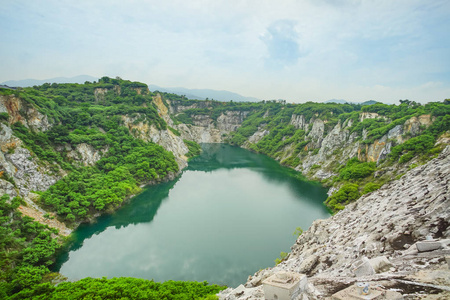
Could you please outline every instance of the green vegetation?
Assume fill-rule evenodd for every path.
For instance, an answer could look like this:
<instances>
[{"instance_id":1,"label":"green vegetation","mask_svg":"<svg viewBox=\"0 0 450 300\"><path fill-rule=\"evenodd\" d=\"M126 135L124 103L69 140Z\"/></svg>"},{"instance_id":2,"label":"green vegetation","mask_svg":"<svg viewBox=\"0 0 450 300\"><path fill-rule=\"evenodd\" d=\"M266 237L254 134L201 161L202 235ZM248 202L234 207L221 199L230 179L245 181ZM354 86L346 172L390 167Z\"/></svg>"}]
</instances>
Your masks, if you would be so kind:
<instances>
[{"instance_id":1,"label":"green vegetation","mask_svg":"<svg viewBox=\"0 0 450 300\"><path fill-rule=\"evenodd\" d=\"M4 121L8 121L9 117L9 114L7 112L4 112L0 113L0 122Z\"/></svg>"},{"instance_id":2,"label":"green vegetation","mask_svg":"<svg viewBox=\"0 0 450 300\"><path fill-rule=\"evenodd\" d=\"M348 203L357 199L360 197L359 186L356 184L350 183L346 183L348 184L343 185L337 192L332 195L326 200L326 204L331 208L336 211L341 210L345 207L344 204L348 204Z\"/></svg>"},{"instance_id":3,"label":"green vegetation","mask_svg":"<svg viewBox=\"0 0 450 300\"><path fill-rule=\"evenodd\" d=\"M40 204L48 210L56 212L59 220L70 224L87 220L98 213L111 212L130 196L140 191L140 185L163 179L168 173L179 171L173 155L156 144L135 139L125 125L125 118L134 125L140 122L162 129L167 128L166 122L160 118L152 101L152 95L144 84L104 77L98 83L76 84L50 84L7 92L23 99L23 112L35 110L47 116L53 125L48 131L36 131L18 122L11 126L14 133L37 158L37 162L59 176L64 170L70 172L46 191L41 193ZM150 281L135 282L135 286L130 282L135 279L97 280L91 279L77 283L62 283L56 287L51 284L53 277L48 268L53 264L55 253L61 246L63 241L51 237L58 232L34 221L29 217L23 217L17 209L21 201L19 197L10 201L6 195L0 200L0 298L21 299L29 298L42 299L58 299L73 295L72 299L116 298L135 292L138 285L147 286L144 295L155 297L150 299L185 299L202 298L219 290L217 286L211 288L205 284L187 283L158 284ZM95 150L103 152L102 158L93 166L84 166L66 154L81 143L87 144ZM9 119L9 115L3 112L0 116L2 123ZM5 172L0 173L1 178L13 182ZM91 291L83 295L83 289L89 285ZM124 293L129 283L128 294ZM114 291L108 292L109 287ZM192 152L196 154L194 146Z\"/></svg>"},{"instance_id":4,"label":"green vegetation","mask_svg":"<svg viewBox=\"0 0 450 300\"><path fill-rule=\"evenodd\" d=\"M381 186L382 185L378 184L375 183L370 182L366 184L363 189L362 194L366 194L374 191L380 188Z\"/></svg>"},{"instance_id":5,"label":"green vegetation","mask_svg":"<svg viewBox=\"0 0 450 300\"><path fill-rule=\"evenodd\" d=\"M177 172L178 168L172 153L168 152L158 145L152 143L148 143L128 137L124 142L116 144L109 150L108 154L99 161L95 167L86 167L75 170L52 186L42 194L41 201L43 205L55 211L67 221L85 220L97 212L110 211L117 207L128 197L140 191L139 185L164 177L170 172Z\"/></svg>"},{"instance_id":6,"label":"green vegetation","mask_svg":"<svg viewBox=\"0 0 450 300\"><path fill-rule=\"evenodd\" d=\"M297 238L301 235L303 234L303 229L301 227L297 227L294 232L293 235L294 236Z\"/></svg>"},{"instance_id":7,"label":"green vegetation","mask_svg":"<svg viewBox=\"0 0 450 300\"><path fill-rule=\"evenodd\" d=\"M44 300L53 299L120 299L165 300L218 299L214 295L225 288L217 285L210 285L206 282L183 282L169 281L162 283L142 279L132 278L116 278L109 279L103 278L85 278L75 282L63 282L55 286L49 283L38 284L25 289L8 299L40 299Z\"/></svg>"},{"instance_id":8,"label":"green vegetation","mask_svg":"<svg viewBox=\"0 0 450 300\"><path fill-rule=\"evenodd\" d=\"M57 240L52 238L52 234L58 233L56 229L51 229L47 226L34 221L31 217L23 216L17 209L21 202L20 198L9 199L9 195L0 196L0 286L0 298L4 300L8 296L26 288L30 288L43 281L48 277L49 271L48 267L53 263L55 251L62 246Z\"/></svg>"},{"instance_id":9,"label":"green vegetation","mask_svg":"<svg viewBox=\"0 0 450 300\"><path fill-rule=\"evenodd\" d=\"M168 129L177 136L181 136L181 133L179 131L172 127L168 126Z\"/></svg>"},{"instance_id":10,"label":"green vegetation","mask_svg":"<svg viewBox=\"0 0 450 300\"><path fill-rule=\"evenodd\" d=\"M98 83L80 84L46 84L18 92L18 96L25 100L25 104L49 116L56 125L44 132L35 131L26 127L19 122L12 125L13 133L21 139L31 152L39 158L41 163L46 161L52 172L58 174L64 169L71 172L42 194L40 202L43 206L57 213L60 219L69 223L86 220L99 212L112 211L126 199L140 191L140 185L164 178L169 172L177 172L178 168L172 153L166 151L159 145L135 139L123 122L125 116L134 124L142 122L164 130L166 123L159 116L152 102L152 93L148 92L145 84L104 77ZM67 155L68 149L83 143L88 144L95 149L106 153L96 165L88 167L82 166ZM54 149L65 149L58 152Z\"/></svg>"},{"instance_id":11,"label":"green vegetation","mask_svg":"<svg viewBox=\"0 0 450 300\"><path fill-rule=\"evenodd\" d=\"M38 112L46 116L53 126L45 131L26 127L19 122L11 125L14 135L21 139L38 163L55 175L69 174L41 194L40 204L49 210L56 212L58 219L70 225L85 221L99 213L111 212L131 196L139 192L141 185L161 180L171 172L176 172L178 167L172 154L155 144L136 139L137 133L133 126L142 124L168 130L180 137L179 130L168 126L158 113L152 98L156 93L149 92L145 84L115 78L103 77L97 82L81 84L49 84L16 90L0 89L0 95L14 95L24 100L21 112L24 118L30 117L24 112ZM400 100L399 106L377 103L370 105L323 103L288 104L275 101L264 101L256 103L244 103L190 100L183 96L161 93L163 102L179 108L172 117L175 123L195 124L196 116L208 116L215 123L223 113L238 112L246 116L240 128L225 138L228 143L240 146L245 145L253 151L265 154L280 160L282 164L296 168L305 160L319 152L320 142L313 141L310 132L316 119L322 119L324 134L329 133L338 123L361 142L359 159L353 158L341 166L336 160L329 171L338 175L327 179L327 184L340 186L339 190L326 200L326 205L334 211L339 210L362 194L369 193L381 187L384 181L375 175L380 166L365 157L365 146L374 143L397 126L403 126L411 118L429 115L429 123L403 135L404 144L392 139L392 151L382 165L406 164L412 160L417 165L435 156L440 150L435 144L438 138L450 129L450 100L422 105L408 100ZM56 231L22 216L17 209L22 199L3 196L0 200L0 298L21 299L27 298L42 299L80 298L91 299L133 298L158 299L196 299L207 298L221 288L200 283L181 283L171 282L160 284L145 280L125 278L105 279L85 279L77 282L52 285L52 275L48 270L61 243L52 237ZM84 166L80 160L68 154L82 144L102 154L102 158L93 166ZM198 155L202 149L196 142L184 140L189 149L188 158ZM0 113L0 123L7 123L11 117L6 113ZM305 124L293 124L292 119L302 114ZM256 144L247 142L258 131L261 138ZM310 168L312 174L326 164L320 162ZM4 172L0 172L0 177L14 184L14 180ZM287 253L282 253L276 264L286 258ZM341 149L336 149L333 155L339 157ZM8 148L8 153L14 153L14 145ZM301 234L301 228L295 233Z\"/></svg>"},{"instance_id":12,"label":"green vegetation","mask_svg":"<svg viewBox=\"0 0 450 300\"><path fill-rule=\"evenodd\" d=\"M191 141L184 139L183 141L187 146L189 150L189 152L185 155L189 158L191 158L200 154L201 152L201 146L197 143L193 141Z\"/></svg>"},{"instance_id":13,"label":"green vegetation","mask_svg":"<svg viewBox=\"0 0 450 300\"><path fill-rule=\"evenodd\" d=\"M284 252L281 252L280 254L280 258L276 258L274 262L275 262L276 266L277 265L283 261L288 257L288 253Z\"/></svg>"},{"instance_id":14,"label":"green vegetation","mask_svg":"<svg viewBox=\"0 0 450 300\"><path fill-rule=\"evenodd\" d=\"M340 170L339 174L339 178L342 179L347 180L364 178L372 174L376 168L376 164L373 162L361 162L356 158L351 158L347 163L345 167Z\"/></svg>"}]
</instances>

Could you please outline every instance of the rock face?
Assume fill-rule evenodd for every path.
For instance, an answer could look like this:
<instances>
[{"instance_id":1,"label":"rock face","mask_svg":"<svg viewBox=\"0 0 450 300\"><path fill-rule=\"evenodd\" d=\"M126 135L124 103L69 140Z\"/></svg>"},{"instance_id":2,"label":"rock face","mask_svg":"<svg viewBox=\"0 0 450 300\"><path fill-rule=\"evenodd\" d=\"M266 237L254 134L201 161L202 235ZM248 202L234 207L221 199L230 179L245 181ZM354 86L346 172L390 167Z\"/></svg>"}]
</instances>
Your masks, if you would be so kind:
<instances>
[{"instance_id":1,"label":"rock face","mask_svg":"<svg viewBox=\"0 0 450 300\"><path fill-rule=\"evenodd\" d=\"M84 143L81 143L76 146L75 150L72 150L68 152L67 157L77 161L84 166L93 166L97 161L101 159L104 154L109 150L107 149L97 150L92 146L88 144Z\"/></svg>"},{"instance_id":2,"label":"rock face","mask_svg":"<svg viewBox=\"0 0 450 300\"><path fill-rule=\"evenodd\" d=\"M30 106L25 103L19 98L13 95L0 95L0 112L7 112L9 115L9 123L12 124L17 122L21 122L25 126L37 131L44 131L48 130L51 126L46 115L44 115L39 112L34 108Z\"/></svg>"},{"instance_id":3,"label":"rock face","mask_svg":"<svg viewBox=\"0 0 450 300\"><path fill-rule=\"evenodd\" d=\"M248 114L248 112L232 111L228 111L226 112L221 114L217 119L217 128L220 132L224 133L228 133L232 131L236 131L240 126Z\"/></svg>"},{"instance_id":4,"label":"rock face","mask_svg":"<svg viewBox=\"0 0 450 300\"><path fill-rule=\"evenodd\" d=\"M19 195L23 197L28 195L29 191L44 191L56 182L59 178L53 175L47 175L50 173L46 166L38 165L34 160L29 150L20 147L15 149L14 153L5 155L7 165L14 167L14 172L12 175L14 181L19 190Z\"/></svg>"},{"instance_id":5,"label":"rock face","mask_svg":"<svg viewBox=\"0 0 450 300\"><path fill-rule=\"evenodd\" d=\"M225 111L218 116L216 121L212 119L209 115L193 115L192 118L193 124L184 124L174 125L171 119L169 125L175 127L180 132L183 139L191 140L200 143L220 143L224 142L224 138L231 132L236 131L241 125L244 120L248 115L248 111ZM208 108L208 101L186 106L168 102L170 106L169 112L174 115L181 113L189 109L198 108Z\"/></svg>"},{"instance_id":6,"label":"rock face","mask_svg":"<svg viewBox=\"0 0 450 300\"><path fill-rule=\"evenodd\" d=\"M447 241L450 237L450 208L449 204L450 194L450 146L447 146L439 156L422 166L413 169L399 179L385 185L380 189L364 196L327 220L316 220L307 231L303 233L292 247L288 258L272 269L263 270L250 277L245 286L254 290L259 287L258 283L261 278L279 271L299 272L307 274L316 288L316 294L310 294L308 299L324 299L334 282L339 282L341 278L349 282L355 282L358 276L365 276L363 280L394 278L402 278L426 270L440 267L440 258L450 253ZM416 243L422 245L427 236L433 238L435 242L427 242L440 247L428 248L428 255L418 254ZM222 299L242 299L233 295L234 291L230 290L221 295ZM447 273L447 277L450 272L447 267Z\"/></svg>"},{"instance_id":7,"label":"rock face","mask_svg":"<svg viewBox=\"0 0 450 300\"><path fill-rule=\"evenodd\" d=\"M308 125L306 121L304 116L302 115L297 115L293 114L291 118L290 125L293 125L296 129L300 129L307 130L307 127Z\"/></svg>"}]
</instances>

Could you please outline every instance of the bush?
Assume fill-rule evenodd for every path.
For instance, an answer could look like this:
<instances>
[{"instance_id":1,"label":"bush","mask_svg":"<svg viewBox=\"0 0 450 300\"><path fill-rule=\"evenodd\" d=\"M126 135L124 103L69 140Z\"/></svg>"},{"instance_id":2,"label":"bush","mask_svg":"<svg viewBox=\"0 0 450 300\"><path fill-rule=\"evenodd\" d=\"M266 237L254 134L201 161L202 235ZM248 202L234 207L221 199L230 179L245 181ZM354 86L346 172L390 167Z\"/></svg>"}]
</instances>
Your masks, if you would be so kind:
<instances>
[{"instance_id":1,"label":"bush","mask_svg":"<svg viewBox=\"0 0 450 300\"><path fill-rule=\"evenodd\" d=\"M374 191L380 188L381 186L381 185L374 183L369 182L369 183L366 184L363 189L362 194L366 194Z\"/></svg>"},{"instance_id":2,"label":"bush","mask_svg":"<svg viewBox=\"0 0 450 300\"><path fill-rule=\"evenodd\" d=\"M335 193L329 197L326 201L327 206L334 210L334 211L343 209L344 207L343 203L344 204L348 204L348 203L357 199L361 196L360 195L358 188L360 187L356 184L348 183L343 186Z\"/></svg>"},{"instance_id":3,"label":"bush","mask_svg":"<svg viewBox=\"0 0 450 300\"><path fill-rule=\"evenodd\" d=\"M356 158L351 158L353 159L349 160L344 168L340 170L339 175L340 173L340 179L349 180L354 179L352 180L364 178L371 175L375 170L376 168L376 163L372 162L361 162Z\"/></svg>"},{"instance_id":4,"label":"bush","mask_svg":"<svg viewBox=\"0 0 450 300\"><path fill-rule=\"evenodd\" d=\"M434 146L435 138L431 135L425 134L409 139L404 143L393 147L391 151L390 156L392 160L396 160L400 157L399 163L404 163L412 159L416 155L420 154L424 154Z\"/></svg>"},{"instance_id":5,"label":"bush","mask_svg":"<svg viewBox=\"0 0 450 300\"><path fill-rule=\"evenodd\" d=\"M188 147L189 151L186 155L189 158L199 155L201 152L201 146L197 143L193 141L190 141L185 139L183 140L187 147Z\"/></svg>"},{"instance_id":6,"label":"bush","mask_svg":"<svg viewBox=\"0 0 450 300\"><path fill-rule=\"evenodd\" d=\"M168 126L168 129L177 136L181 136L181 133L176 129L172 127Z\"/></svg>"},{"instance_id":7,"label":"bush","mask_svg":"<svg viewBox=\"0 0 450 300\"><path fill-rule=\"evenodd\" d=\"M8 121L9 119L9 114L7 112L4 112L0 113L0 122L3 121Z\"/></svg>"}]
</instances>

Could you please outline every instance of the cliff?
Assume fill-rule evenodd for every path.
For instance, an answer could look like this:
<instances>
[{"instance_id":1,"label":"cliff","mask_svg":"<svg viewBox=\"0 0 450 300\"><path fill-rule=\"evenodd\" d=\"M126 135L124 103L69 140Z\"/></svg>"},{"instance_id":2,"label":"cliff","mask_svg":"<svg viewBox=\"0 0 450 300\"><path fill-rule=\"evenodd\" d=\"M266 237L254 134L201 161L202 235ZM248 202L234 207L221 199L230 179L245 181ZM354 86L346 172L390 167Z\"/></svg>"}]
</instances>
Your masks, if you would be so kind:
<instances>
[{"instance_id":1,"label":"cliff","mask_svg":"<svg viewBox=\"0 0 450 300\"><path fill-rule=\"evenodd\" d=\"M0 114L0 133L0 195L21 196L25 202L18 208L22 213L59 230L62 235L71 231L51 213L43 210L40 195L61 179L67 179L75 168L101 165L103 172L120 181L124 193L129 197L136 192L126 168L114 169L119 157L129 163L139 160L141 154L133 153L124 158L131 148L142 148L140 141L157 143L164 148L145 150L150 159L168 150L173 154L161 163L145 161L133 166L136 179L140 176L148 183L172 178L186 166L189 149L184 140L206 143L229 143L268 155L312 179L318 180L328 187L330 197L338 195L347 184L351 185L358 197L340 199L333 208L346 208L328 220L318 220L298 240L287 259L274 268L258 272L243 286L223 293L222 297L227 299L262 298L261 281L277 271L294 271L308 274L311 285L307 292L309 299L321 299L358 279L353 272L370 259L389 260L389 273L377 274L367 280L386 280L389 287L392 277L411 280L424 265L431 273L439 268L447 244L449 211L448 207L449 147L431 162L425 163L449 144L449 117L442 103L422 107L413 103L405 103L397 107L382 105L374 106L377 111L362 111L359 106L313 104L289 105L269 101L258 103L225 103L214 101L194 101L166 94L152 93L142 84L106 78L99 84L56 87L0 94ZM74 192L61 197L66 201L59 217L64 216L68 222L76 218L64 209L69 208L83 216L83 198L76 189L86 189L85 183L79 183ZM414 252L415 244L430 235L444 244L440 252L422 255ZM88 205L103 208L105 204L122 203L106 190L93 197L86 197L94 202ZM176 171L169 166L174 157L179 167ZM112 151L117 156L101 162ZM345 168L351 176L346 180L342 174ZM100 214L89 206L92 217ZM363 173L349 162L365 168ZM368 192L355 203L351 201ZM104 196L105 202L94 201ZM415 264L406 263L410 258Z\"/></svg>"},{"instance_id":2,"label":"cliff","mask_svg":"<svg viewBox=\"0 0 450 300\"><path fill-rule=\"evenodd\" d=\"M6 113L8 117L0 123L0 196L7 194L12 197L19 196L26 202L18 208L23 214L32 217L38 221L60 230L60 234L67 235L71 232L63 223L57 220L51 211L46 211L40 201L39 194L47 190L59 180L68 174L62 161L68 161L74 166L80 167L93 166L110 151L108 145L99 147L95 140L78 143L65 143L51 147L45 140L46 136L42 135L54 126L61 126L53 120L49 121L48 116L38 111L39 107L34 102L16 95L10 95L0 95L0 113ZM151 141L160 145L165 149L173 153L178 165L178 172L187 166L187 159L185 155L189 150L180 137L176 136L169 130L159 128L154 124L146 121L146 117L141 114L122 114L121 118L124 124L135 137L147 142ZM103 101L108 94L108 89L95 89L95 101ZM33 148L30 136L35 137L37 142L43 142L47 144L45 149L40 147ZM20 139L12 127L24 134ZM161 96L157 95L153 97L157 105ZM112 88L114 94L120 93L120 88ZM169 173L166 178L173 178L176 174ZM158 110L162 110L161 114L164 114L164 106L159 106ZM23 132L16 124L24 125ZM59 154L63 160L55 160ZM22 140L28 138L28 145ZM49 157L51 161L44 158ZM152 179L149 183L155 182Z\"/></svg>"},{"instance_id":3,"label":"cliff","mask_svg":"<svg viewBox=\"0 0 450 300\"><path fill-rule=\"evenodd\" d=\"M275 267L262 270L251 276L245 285L234 290L229 289L221 293L221 299L264 299L262 281L277 272L286 271L307 274L309 285L304 295L298 299L325 299L334 293L358 281L363 281L400 291L408 299L416 299L415 290L421 290L423 295L436 292L442 300L450 295L450 271L443 257L450 254L450 210L448 199L450 199L450 145L439 156L426 164L409 171L402 177L385 185L380 189L364 196L327 220L316 220L307 231L302 234L291 248L291 252L286 259ZM424 244L427 237L436 241L437 246L428 251L418 251L420 244Z\"/></svg>"}]
</instances>

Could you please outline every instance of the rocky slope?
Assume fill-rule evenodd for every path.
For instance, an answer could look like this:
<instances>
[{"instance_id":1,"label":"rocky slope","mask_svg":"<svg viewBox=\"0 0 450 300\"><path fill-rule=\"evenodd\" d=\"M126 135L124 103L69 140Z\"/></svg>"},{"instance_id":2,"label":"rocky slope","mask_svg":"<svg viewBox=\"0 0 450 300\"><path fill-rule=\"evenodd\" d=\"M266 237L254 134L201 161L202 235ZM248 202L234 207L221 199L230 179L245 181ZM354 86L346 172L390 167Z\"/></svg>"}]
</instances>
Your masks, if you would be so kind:
<instances>
[{"instance_id":1,"label":"rocky slope","mask_svg":"<svg viewBox=\"0 0 450 300\"><path fill-rule=\"evenodd\" d=\"M199 143L223 143L230 132L236 131L248 115L248 111L225 111L220 114L215 121L210 115L193 115L193 124L179 124L175 125L171 119L167 121L169 125L177 129L181 133L181 137ZM207 107L207 102L198 104L186 105L179 105L179 103L173 103L168 100L170 115L176 116L186 110Z\"/></svg>"},{"instance_id":2,"label":"rocky slope","mask_svg":"<svg viewBox=\"0 0 450 300\"><path fill-rule=\"evenodd\" d=\"M362 161L375 162L379 164L385 159L390 152L393 145L402 143L410 138L418 135L425 129L433 123L434 119L431 115L422 115L418 117L413 117L408 120L402 125L395 126L380 138L369 144L364 144L361 142L367 138L367 131L364 130L360 136L357 132L350 132L353 123L351 119L339 122L327 133L325 129L326 125L326 121L318 118L313 118L308 122L303 115L297 115L293 114L289 124L306 132L305 140L309 143L305 146L305 150L309 150L308 154L301 159L301 163L294 167L296 170L308 174L310 171L309 177L321 180L336 175L331 172L333 163L344 164L352 157L357 157ZM251 145L258 142L270 132L264 127L260 127L248 140L242 147L251 149ZM289 144L274 158L281 161L291 156L296 144ZM360 112L360 120L369 119L384 119L386 118L375 113L370 113ZM315 165L321 165L318 169L311 168Z\"/></svg>"},{"instance_id":3,"label":"rocky slope","mask_svg":"<svg viewBox=\"0 0 450 300\"><path fill-rule=\"evenodd\" d=\"M292 247L288 258L275 267L260 271L249 277L248 283L234 290L229 289L221 294L221 299L264 299L262 280L279 271L289 271L307 274L309 283L307 292L298 299L325 299L335 292L358 281L364 281L382 285L386 288L396 288L404 295L405 299L418 299L430 293L438 293L440 298L426 298L430 299L448 299L450 288L450 272L444 257L450 255L450 229L449 225L450 215L450 145L439 156L426 164L411 170L402 177L385 185L380 189L364 196L327 220L316 220L307 231L303 233ZM419 252L418 247L427 237L437 241L438 246L430 251ZM421 296L416 294L417 289L422 291Z\"/></svg>"},{"instance_id":4,"label":"rocky slope","mask_svg":"<svg viewBox=\"0 0 450 300\"><path fill-rule=\"evenodd\" d=\"M352 271L363 255L372 258L387 255L399 277L420 269L417 265L408 271L408 266L402 262L402 253L408 253L406 247L430 234L437 238L448 238L448 201L448 153L448 148L439 157L426 165L414 169L399 180L384 186L378 191L365 196L329 220L315 222L309 231L305 232L293 247L289 258L274 269L262 271L250 278L243 295L261 295L261 280L277 270L285 270L308 273L317 288L310 288L310 297L322 298L330 294L330 289L320 283L330 277L340 278L346 282L353 281ZM421 162L413 159L407 164L388 165L383 162L395 144L403 143L410 138L418 135L434 122L434 117L425 114L411 118L402 124L392 127L386 134L370 143L363 143L368 133L364 130L360 133L350 131L354 121L348 119L331 126L325 118L313 117L308 120L302 114L291 114L289 125L305 131L303 152L298 155L296 143L288 143L272 157L281 161L296 155L298 163L292 167L311 178L325 181L335 175L335 166L345 164L351 157L357 157L362 161L376 162L380 167L374 177L379 178L384 177L387 182ZM7 175L0 178L0 194L21 195L29 205L21 207L21 211L45 223L50 219L42 217L47 214L35 204L36 195L32 191L44 191L66 173L61 168L39 160L13 133L9 125L18 122L38 132L48 130L52 126L45 115L38 112L34 106L13 95L0 95L0 113L8 112L9 121L0 123L0 173ZM248 110L223 110L214 115L211 107L205 102L183 105L164 99L158 94L152 100L159 114L172 129L162 130L144 121L139 114L123 114L120 119L136 138L157 143L173 153L181 170L188 165L186 154L189 150L182 139L192 140L201 143L219 143L227 141L229 135L239 129L252 112ZM109 149L97 149L85 142L56 150L68 156L80 165L94 165ZM242 146L249 149L272 132L263 123L245 142ZM198 109L211 110L209 113L192 114L190 124L176 122L174 117L186 111ZM100 102L105 100L108 90L97 87L94 91L95 101ZM375 113L361 112L358 120L373 119L387 119ZM239 298L234 290L223 296L228 299ZM331 185L330 194L338 188L340 183L326 182ZM449 144L448 135L443 135L438 143ZM269 109L264 114L261 118L269 120ZM67 233L62 224L50 225L61 228ZM142 90L136 89L139 96Z\"/></svg>"},{"instance_id":5,"label":"rocky slope","mask_svg":"<svg viewBox=\"0 0 450 300\"><path fill-rule=\"evenodd\" d=\"M58 180L67 174L59 165L41 160L24 145L23 141L14 135L11 125L17 122L22 123L25 127L30 128L37 132L47 131L53 125L49 123L47 116L41 114L28 102L14 95L0 95L0 113L7 113L9 117L7 122L0 122L0 195L8 194L12 197L21 196L28 205L23 205L18 209L25 215L31 216L42 223L47 224L52 227L60 229L61 234L68 235L71 231L62 223L53 218L44 217L51 215L37 204L38 195L34 192L45 191ZM133 122L139 115L134 118L125 115L121 117L124 123L135 136L145 141L153 141L174 154L180 170L187 166L187 159L185 155L189 150L180 137L176 136L169 130L158 130L154 125L150 126L142 122ZM67 144L63 147L57 147L56 152L65 153L67 158L72 159L75 165L86 166L93 165L106 154L109 148L97 149L86 143L81 143L76 145ZM94 94L100 101L106 92L102 89L97 89ZM167 108L163 105L157 108L166 119ZM160 96L158 95L154 101L159 105ZM170 178L174 178L174 174L169 174Z\"/></svg>"}]
</instances>

